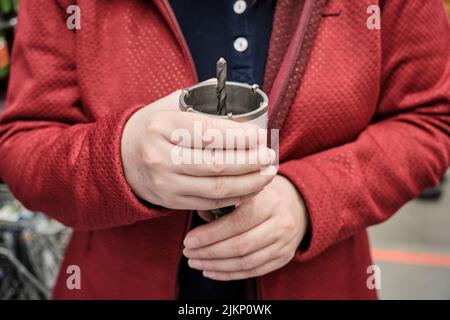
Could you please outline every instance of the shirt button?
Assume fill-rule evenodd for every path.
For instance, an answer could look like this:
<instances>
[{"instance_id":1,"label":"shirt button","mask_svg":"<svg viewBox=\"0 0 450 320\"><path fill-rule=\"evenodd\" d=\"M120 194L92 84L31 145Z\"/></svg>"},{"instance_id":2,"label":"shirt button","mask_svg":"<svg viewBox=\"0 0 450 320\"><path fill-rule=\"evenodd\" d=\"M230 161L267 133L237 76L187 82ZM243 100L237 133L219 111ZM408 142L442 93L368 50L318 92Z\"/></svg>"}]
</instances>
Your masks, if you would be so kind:
<instances>
[{"instance_id":1,"label":"shirt button","mask_svg":"<svg viewBox=\"0 0 450 320\"><path fill-rule=\"evenodd\" d=\"M245 0L239 0L234 3L233 9L236 14L240 14L244 13L247 7L247 4Z\"/></svg>"},{"instance_id":2,"label":"shirt button","mask_svg":"<svg viewBox=\"0 0 450 320\"><path fill-rule=\"evenodd\" d=\"M234 49L239 52L244 52L248 47L248 41L246 38L242 37L238 37L234 42Z\"/></svg>"}]
</instances>

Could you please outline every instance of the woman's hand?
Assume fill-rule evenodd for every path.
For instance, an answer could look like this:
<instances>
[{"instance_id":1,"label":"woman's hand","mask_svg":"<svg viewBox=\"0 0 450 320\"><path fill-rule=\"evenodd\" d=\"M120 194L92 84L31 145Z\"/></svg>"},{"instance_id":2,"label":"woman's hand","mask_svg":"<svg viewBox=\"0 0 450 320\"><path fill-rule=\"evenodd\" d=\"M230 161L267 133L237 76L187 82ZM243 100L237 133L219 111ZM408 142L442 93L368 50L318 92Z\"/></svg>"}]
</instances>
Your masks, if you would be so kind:
<instances>
[{"instance_id":1,"label":"woman's hand","mask_svg":"<svg viewBox=\"0 0 450 320\"><path fill-rule=\"evenodd\" d=\"M235 211L214 221L196 228L188 233L184 241L185 247L183 254L187 257L189 266L195 269L204 270L204 276L216 280L234 280L260 276L283 267L293 258L298 247L305 234L308 222L306 210L302 199L294 186L285 178L277 175L274 180L261 192L248 201L238 206Z\"/></svg>"},{"instance_id":2,"label":"woman's hand","mask_svg":"<svg viewBox=\"0 0 450 320\"><path fill-rule=\"evenodd\" d=\"M139 197L153 204L173 209L209 210L236 204L261 191L276 175L276 168L269 166L275 159L274 151L253 140L262 134L255 125L241 124L228 120L217 119L193 113L178 111L180 90L170 95L136 112L128 121L124 129L121 145L121 153L125 177L134 193ZM239 130L245 144L236 146L234 142L235 136L229 138L229 133ZM215 148L212 156L211 149L205 148L220 136L224 138L220 143L223 148ZM179 140L182 133L187 134L191 139ZM229 159L247 159L243 163L236 161L225 161ZM196 137L200 144L194 147L192 142ZM199 163L194 159L210 159ZM261 175L261 168L269 168ZM217 161L219 154L224 161ZM174 158L174 154L184 156ZM256 161L246 161L251 159Z\"/></svg>"}]
</instances>

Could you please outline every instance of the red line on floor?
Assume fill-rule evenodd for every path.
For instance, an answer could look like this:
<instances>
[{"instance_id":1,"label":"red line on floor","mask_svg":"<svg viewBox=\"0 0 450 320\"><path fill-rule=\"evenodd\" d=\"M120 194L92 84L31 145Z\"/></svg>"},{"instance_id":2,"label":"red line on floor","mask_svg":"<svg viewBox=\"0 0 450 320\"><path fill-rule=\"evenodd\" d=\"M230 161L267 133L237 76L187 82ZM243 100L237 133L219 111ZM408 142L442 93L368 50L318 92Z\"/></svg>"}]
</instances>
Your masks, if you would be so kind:
<instances>
[{"instance_id":1,"label":"red line on floor","mask_svg":"<svg viewBox=\"0 0 450 320\"><path fill-rule=\"evenodd\" d=\"M414 265L428 266L433 267L450 268L450 255L438 254L422 252L417 252L397 250L377 249L372 249L372 256L375 261L391 263L396 263Z\"/></svg>"}]
</instances>

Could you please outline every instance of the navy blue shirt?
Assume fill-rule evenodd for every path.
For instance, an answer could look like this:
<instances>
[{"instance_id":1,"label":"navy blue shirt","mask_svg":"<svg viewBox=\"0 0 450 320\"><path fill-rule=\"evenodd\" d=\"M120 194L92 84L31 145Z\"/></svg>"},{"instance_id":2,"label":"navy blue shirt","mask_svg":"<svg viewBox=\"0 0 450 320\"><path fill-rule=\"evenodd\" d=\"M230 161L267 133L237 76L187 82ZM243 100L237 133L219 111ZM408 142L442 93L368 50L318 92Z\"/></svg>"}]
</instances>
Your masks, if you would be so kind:
<instances>
[{"instance_id":1,"label":"navy blue shirt","mask_svg":"<svg viewBox=\"0 0 450 320\"><path fill-rule=\"evenodd\" d=\"M215 77L216 63L220 57L224 57L228 63L228 80L263 86L264 71L267 57L275 5L275 0L259 0L254 4L250 4L251 1L239 0L171 0L170 2L186 40L193 58L200 81ZM237 281L223 282L211 280L203 277L201 271L190 269L184 257L181 263L179 276L180 286L180 299L200 299L204 300L229 299L245 299L245 287L243 281ZM193 219L192 228L205 223L195 214Z\"/></svg>"},{"instance_id":2,"label":"navy blue shirt","mask_svg":"<svg viewBox=\"0 0 450 320\"><path fill-rule=\"evenodd\" d=\"M199 76L200 82L215 77L216 62L222 56L228 61L228 80L254 84L262 86L272 25L275 1L271 0L259 0L254 4L248 3L244 0L171 0L170 2L189 47ZM235 13L245 9L242 13Z\"/></svg>"}]
</instances>

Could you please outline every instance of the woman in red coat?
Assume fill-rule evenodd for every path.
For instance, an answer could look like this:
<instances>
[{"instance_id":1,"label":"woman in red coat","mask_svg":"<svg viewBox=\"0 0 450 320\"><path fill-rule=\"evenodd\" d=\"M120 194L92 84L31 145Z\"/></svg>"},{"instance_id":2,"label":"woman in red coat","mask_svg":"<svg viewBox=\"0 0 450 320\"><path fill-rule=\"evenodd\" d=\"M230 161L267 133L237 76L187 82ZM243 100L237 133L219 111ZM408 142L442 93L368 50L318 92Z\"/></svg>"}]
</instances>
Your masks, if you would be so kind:
<instances>
[{"instance_id":1,"label":"woman in red coat","mask_svg":"<svg viewBox=\"0 0 450 320\"><path fill-rule=\"evenodd\" d=\"M238 280L247 283L247 296L265 299L354 299L375 298L377 293L366 284L371 263L366 227L386 220L425 187L436 185L450 164L450 31L442 0L402 1L280 0L276 2L262 89L270 93L271 127L280 129L279 173L259 175L262 164L188 167L169 162L172 129L191 128L196 119L219 130L244 127L225 120L212 122L202 117L178 112L177 90L200 81L191 51L168 1L121 1L79 0L81 29L69 30L66 25L68 0L39 1L27 0L21 4L6 111L0 119L0 174L15 195L29 209L41 211L75 229L54 291L54 298L113 298L176 299L180 291L178 276L183 253L192 269L200 270L206 278L218 281ZM192 209L207 210L236 203L241 203L233 213L191 230ZM67 287L68 266L79 265L81 288ZM381 28L369 27L378 10L381 14ZM240 51L246 44L242 41L235 47Z\"/></svg>"}]
</instances>

